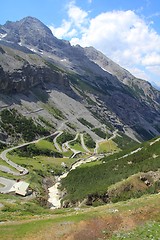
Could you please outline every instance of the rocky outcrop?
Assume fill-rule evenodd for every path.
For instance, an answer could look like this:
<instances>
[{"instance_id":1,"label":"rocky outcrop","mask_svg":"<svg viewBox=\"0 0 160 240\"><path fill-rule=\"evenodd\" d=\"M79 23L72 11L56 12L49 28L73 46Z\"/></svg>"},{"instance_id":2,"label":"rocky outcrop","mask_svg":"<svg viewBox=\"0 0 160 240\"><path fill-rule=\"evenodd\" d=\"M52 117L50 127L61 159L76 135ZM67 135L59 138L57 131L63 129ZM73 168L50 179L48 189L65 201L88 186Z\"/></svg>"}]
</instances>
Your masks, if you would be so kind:
<instances>
[{"instance_id":1,"label":"rocky outcrop","mask_svg":"<svg viewBox=\"0 0 160 240\"><path fill-rule=\"evenodd\" d=\"M81 201L76 201L62 200L62 207L65 208L77 207L86 206L86 205L89 206L93 206L109 203L110 201L110 199L108 193L100 194L97 193L93 194L89 194L86 198Z\"/></svg>"},{"instance_id":2,"label":"rocky outcrop","mask_svg":"<svg viewBox=\"0 0 160 240\"><path fill-rule=\"evenodd\" d=\"M154 101L158 101L156 102L160 103L160 92L153 88L150 83L146 81L135 77L128 71L120 66L104 55L104 54L92 47L87 47L85 48L84 49L85 55L92 61L97 64L104 70L110 73L114 76L116 76L119 81L128 86L132 89L132 91L135 95L136 96L146 101L148 101L148 99L152 99Z\"/></svg>"},{"instance_id":3,"label":"rocky outcrop","mask_svg":"<svg viewBox=\"0 0 160 240\"><path fill-rule=\"evenodd\" d=\"M160 92L152 87L148 82L137 78L101 53L92 47L86 48L79 46L71 46L69 42L55 38L50 29L37 19L28 17L16 22L8 22L0 27L0 57L1 61L0 72L0 92L11 93L17 93L28 90L40 84L45 91L47 83L52 83L64 90L63 92L69 94L72 98L77 99L87 105L95 116L100 119L105 123L109 122L113 126L125 132L124 126L131 129L144 139L148 139L160 134L160 115L159 111L160 107ZM117 119L116 124L112 124L112 119ZM90 101L91 94L95 101ZM55 107L59 108L58 103ZM48 84L47 88L51 87Z\"/></svg>"},{"instance_id":4,"label":"rocky outcrop","mask_svg":"<svg viewBox=\"0 0 160 240\"><path fill-rule=\"evenodd\" d=\"M2 39L11 42L18 43L21 45L27 45L27 46L31 45L39 49L47 51L47 52L54 51L54 48L57 48L58 45L62 45L61 46L66 44L65 41L58 40L56 37L54 37L50 29L37 19L33 17L26 17L19 21L13 22L8 21L2 26L1 31L6 32L6 36Z\"/></svg>"},{"instance_id":5,"label":"rocky outcrop","mask_svg":"<svg viewBox=\"0 0 160 240\"><path fill-rule=\"evenodd\" d=\"M52 83L65 87L69 87L69 82L66 74L59 72L53 71L49 68L45 67L38 67L27 64L20 69L17 69L17 70L11 73L5 72L4 71L2 67L0 67L0 92L12 93L25 91L39 84L41 84L44 88L45 83L51 82Z\"/></svg>"},{"instance_id":6,"label":"rocky outcrop","mask_svg":"<svg viewBox=\"0 0 160 240\"><path fill-rule=\"evenodd\" d=\"M6 53L5 52L1 46L0 48L0 53L2 54Z\"/></svg>"},{"instance_id":7,"label":"rocky outcrop","mask_svg":"<svg viewBox=\"0 0 160 240\"><path fill-rule=\"evenodd\" d=\"M7 137L7 134L0 131L0 142L2 142L6 141Z\"/></svg>"}]
</instances>

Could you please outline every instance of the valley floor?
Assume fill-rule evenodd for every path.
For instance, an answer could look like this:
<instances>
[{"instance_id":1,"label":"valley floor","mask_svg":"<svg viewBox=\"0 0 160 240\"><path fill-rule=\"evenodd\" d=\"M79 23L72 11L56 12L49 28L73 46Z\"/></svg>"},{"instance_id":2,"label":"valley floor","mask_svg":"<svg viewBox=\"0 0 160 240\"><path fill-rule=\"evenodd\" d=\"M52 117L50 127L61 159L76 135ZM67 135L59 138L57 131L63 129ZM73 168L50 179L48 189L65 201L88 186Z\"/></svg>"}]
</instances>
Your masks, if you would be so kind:
<instances>
[{"instance_id":1,"label":"valley floor","mask_svg":"<svg viewBox=\"0 0 160 240\"><path fill-rule=\"evenodd\" d=\"M73 158L78 154L82 152L81 151L75 149L69 145L72 142L76 141L79 135L79 133L77 133L74 139L70 141L65 142L62 146L62 151L61 148L57 142L57 138L64 132L62 131L58 131L50 135L31 142L24 143L20 145L4 150L0 155L0 158L8 164L6 165L8 166L0 165L0 170L4 172L9 173L16 176L20 176L28 174L28 170L25 168L15 163L7 158L7 153L15 149L17 149L30 144L36 143L42 140L52 136L55 136L53 141L54 145L58 152L65 152L69 150L73 152L73 155L70 157ZM92 153L85 145L84 141L83 134L80 134L81 144L82 144L81 148L83 149L84 153L90 153L88 158L86 159L81 158L78 162L78 164L76 160L76 162L74 166L73 164L70 170L74 169L84 163L94 161L100 158L98 157L100 156L93 157L89 157L93 154ZM6 178L0 178L0 183L2 184L2 187L0 187L0 192L3 193L9 193L15 183L15 182L12 181L12 185L10 180ZM56 180L56 188L55 190L53 185L53 187L50 191L53 200L52 201L50 197L50 202L54 202L55 204L57 198L57 202L56 206L60 207L60 201L57 197L59 191L58 190L58 185ZM115 137L117 133L117 131L115 131L110 139L106 140L103 139L98 141L96 144L96 146L93 150L94 153L97 154L99 145L100 143L105 141L109 141ZM62 174L64 175L60 177L58 182L60 182L61 178L62 178L67 175L66 174ZM53 198L53 192L55 192L54 196ZM3 187L4 184L5 187ZM102 156L99 157L101 158Z\"/></svg>"},{"instance_id":2,"label":"valley floor","mask_svg":"<svg viewBox=\"0 0 160 240\"><path fill-rule=\"evenodd\" d=\"M65 178L70 171L87 162L94 161L102 157L101 153L96 154L94 148L90 153L84 151L85 158L72 159L70 156L70 165L64 173L58 177L54 185L50 189L50 197L49 201L51 204L52 209L46 209L40 206L35 200L29 202L27 198L17 198L17 196L1 194L2 201L0 207L0 238L3 240L13 239L18 240L47 240L51 239L60 240L94 240L111 239L109 240L124 239L141 240L152 239L159 240L160 232L160 218L159 214L160 210L160 194L152 194L148 195L145 193L141 198L135 199L131 199L127 201L115 203L109 203L102 206L94 207L88 207L60 208L61 193L59 193L58 186L62 178ZM125 159L135 154L142 155L146 156L145 159L151 155L145 155L144 154L146 148L145 144L118 158L120 165L120 160L128 161L126 167L132 163L132 168L134 163ZM158 152L155 151L160 138L157 138L147 143L150 148L152 148L153 153L152 165L157 156ZM34 157L27 160L32 162L32 168L38 166L44 167L42 160ZM72 148L80 147L73 142L78 139L78 135L65 144L73 154ZM14 160L13 162L6 157L9 149L1 153L1 156L5 162L11 161L10 167L14 168ZM26 159L19 159L19 162L16 161L16 170L21 169L19 167L19 163L26 163ZM47 147L54 144L43 139L42 145L47 143ZM107 141L112 141L115 137L116 131L111 137ZM62 156L60 164L66 160ZM18 156L8 155L14 159ZM33 165L34 161L39 165ZM111 142L109 142L109 146L111 149ZM50 163L48 157L47 164ZM51 164L48 169L51 170ZM34 178L39 175L33 175ZM35 143L39 143L38 139ZM135 159L139 159L137 155ZM22 177L27 177L30 173L25 176ZM61 144L59 149L62 149ZM77 174L75 179L78 179ZM55 144L53 147L56 148ZM84 172L83 166L82 171Z\"/></svg>"}]
</instances>

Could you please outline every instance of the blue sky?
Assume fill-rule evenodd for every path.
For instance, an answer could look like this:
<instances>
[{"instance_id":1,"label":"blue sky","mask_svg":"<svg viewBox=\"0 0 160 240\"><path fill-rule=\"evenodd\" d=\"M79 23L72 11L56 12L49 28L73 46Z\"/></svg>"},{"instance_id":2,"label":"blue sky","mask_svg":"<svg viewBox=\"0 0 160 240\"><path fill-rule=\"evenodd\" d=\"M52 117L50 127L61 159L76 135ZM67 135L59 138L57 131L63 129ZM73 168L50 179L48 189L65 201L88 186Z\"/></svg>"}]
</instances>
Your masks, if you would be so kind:
<instances>
[{"instance_id":1,"label":"blue sky","mask_svg":"<svg viewBox=\"0 0 160 240\"><path fill-rule=\"evenodd\" d=\"M69 40L73 44L79 44L84 47L87 46L93 46L136 76L147 80L156 84L160 87L160 0L1 0L1 5L0 24L4 24L7 20L16 21L28 16L36 17L49 27L56 37Z\"/></svg>"}]
</instances>

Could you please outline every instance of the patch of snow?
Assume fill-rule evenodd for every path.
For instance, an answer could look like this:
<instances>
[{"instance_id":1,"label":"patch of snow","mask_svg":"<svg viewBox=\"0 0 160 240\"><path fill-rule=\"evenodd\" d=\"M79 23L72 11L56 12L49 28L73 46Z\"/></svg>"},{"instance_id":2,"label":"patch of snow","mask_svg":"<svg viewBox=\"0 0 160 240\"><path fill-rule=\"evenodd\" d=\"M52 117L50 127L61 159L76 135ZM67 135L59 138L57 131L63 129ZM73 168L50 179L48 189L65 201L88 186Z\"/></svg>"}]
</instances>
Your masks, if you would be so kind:
<instances>
[{"instance_id":1,"label":"patch of snow","mask_svg":"<svg viewBox=\"0 0 160 240\"><path fill-rule=\"evenodd\" d=\"M157 138L156 140L150 143L150 146L159 141L160 141L160 138Z\"/></svg>"},{"instance_id":2,"label":"patch of snow","mask_svg":"<svg viewBox=\"0 0 160 240\"><path fill-rule=\"evenodd\" d=\"M140 151L142 148L139 148L131 152L130 153L123 156L117 159L119 159L124 158L129 156Z\"/></svg>"},{"instance_id":3,"label":"patch of snow","mask_svg":"<svg viewBox=\"0 0 160 240\"><path fill-rule=\"evenodd\" d=\"M6 34L0 34L0 40L1 40L8 35Z\"/></svg>"},{"instance_id":4,"label":"patch of snow","mask_svg":"<svg viewBox=\"0 0 160 240\"><path fill-rule=\"evenodd\" d=\"M27 47L27 48L33 52L37 53L35 52L37 52L35 49Z\"/></svg>"},{"instance_id":5,"label":"patch of snow","mask_svg":"<svg viewBox=\"0 0 160 240\"><path fill-rule=\"evenodd\" d=\"M101 69L107 72L108 72L105 68L101 67Z\"/></svg>"},{"instance_id":6,"label":"patch of snow","mask_svg":"<svg viewBox=\"0 0 160 240\"><path fill-rule=\"evenodd\" d=\"M68 60L66 59L62 59L59 61L65 62Z\"/></svg>"},{"instance_id":7,"label":"patch of snow","mask_svg":"<svg viewBox=\"0 0 160 240\"><path fill-rule=\"evenodd\" d=\"M106 69L101 66L100 65L99 63L95 61L96 64L99 65L99 66L102 70L111 74L113 73L107 69Z\"/></svg>"}]
</instances>

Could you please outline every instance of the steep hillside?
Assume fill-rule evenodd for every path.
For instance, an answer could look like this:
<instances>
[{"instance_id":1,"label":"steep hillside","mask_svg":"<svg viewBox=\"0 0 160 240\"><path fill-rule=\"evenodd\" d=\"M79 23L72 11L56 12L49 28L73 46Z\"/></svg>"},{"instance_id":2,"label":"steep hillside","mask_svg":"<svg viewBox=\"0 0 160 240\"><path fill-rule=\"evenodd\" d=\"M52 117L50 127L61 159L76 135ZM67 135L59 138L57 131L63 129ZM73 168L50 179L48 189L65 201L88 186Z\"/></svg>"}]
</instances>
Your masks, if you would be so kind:
<instances>
[{"instance_id":1,"label":"steep hillside","mask_svg":"<svg viewBox=\"0 0 160 240\"><path fill-rule=\"evenodd\" d=\"M42 240L53 239L62 240L71 239L76 240L83 239L88 240L107 239L114 240L123 239L127 240L144 239L142 240L151 239L159 240L160 230L159 226L160 222L159 214L160 208L159 202L160 195L153 195L151 196L146 196L142 198L116 204L111 204L94 208L89 208L81 209L77 208L74 210L69 211L68 209L58 210L53 212L49 212L41 208L36 207L31 203L24 208L24 204L20 202L19 207L15 207L14 216L10 217L11 213L8 212L8 217L11 221L1 223L0 227L1 237L2 240L10 239L37 240ZM11 204L1 210L3 213L10 209ZM16 201L11 197L10 202ZM18 221L14 222L15 217ZM4 216L1 220L5 220ZM32 216L34 212L36 215Z\"/></svg>"},{"instance_id":2,"label":"steep hillside","mask_svg":"<svg viewBox=\"0 0 160 240\"><path fill-rule=\"evenodd\" d=\"M160 102L160 98L159 91L152 87L150 83L146 81L135 77L129 72L117 64L100 52L92 47L86 47L84 50L86 55L89 59L97 64L104 70L110 73L115 76L123 83L131 88L134 92L137 95L145 101L147 102L150 99L155 101L155 106Z\"/></svg>"},{"instance_id":3,"label":"steep hillside","mask_svg":"<svg viewBox=\"0 0 160 240\"><path fill-rule=\"evenodd\" d=\"M1 239L58 239L62 240L67 239L75 239L73 240L85 239L89 240L101 238L106 239L140 239L158 239L160 234L159 227L160 220L159 215L160 208L159 203L160 197L159 193L160 189L160 173L159 169L160 163L160 138L155 138L136 147L122 151L111 156L103 158L99 161L83 164L75 170L71 171L66 178L62 179L62 187L66 186L63 194L63 209L50 210L45 208L46 199L38 195L36 199L34 195L26 197L23 197L11 194L0 194L0 231ZM14 151L10 156L16 162L28 168L30 173L25 176L25 179L30 179L32 188L35 187L37 191L42 191L41 185L48 186L53 184L49 174L53 174L53 168L59 175L64 170L59 164L65 161L67 167L74 164L70 158L69 162L66 158L58 159L48 158L45 153L50 154L57 153L52 143L51 138L48 138ZM66 134L57 141L62 144L68 138L74 138ZM19 175L11 178L15 178L19 179ZM32 157L28 156L32 152ZM64 207L73 207L67 209Z\"/></svg>"},{"instance_id":4,"label":"steep hillside","mask_svg":"<svg viewBox=\"0 0 160 240\"><path fill-rule=\"evenodd\" d=\"M62 112L60 119L64 127L64 121L74 122L77 129L83 130L82 124L76 122L79 113L96 127L104 124L112 131L117 129L134 139L140 140L149 139L159 134L160 128L159 122L160 118L159 110L160 100L160 93L156 90L147 82L136 78L93 48L83 48L79 46L71 46L69 42L57 39L45 25L35 18L28 17L16 22L8 22L0 27L0 59L1 63L0 70L0 108L16 108L23 116L32 117L34 121L45 116L46 120L56 128L59 123L58 119L55 113L55 108ZM92 134L95 140L100 138L87 127L88 131ZM38 120L40 125L47 126L44 122ZM1 129L2 134L6 134L5 129ZM79 106L80 111L77 111Z\"/></svg>"},{"instance_id":5,"label":"steep hillside","mask_svg":"<svg viewBox=\"0 0 160 240\"><path fill-rule=\"evenodd\" d=\"M160 92L155 89L147 82L137 78L92 47L84 48L78 46L71 46L68 41L57 39L52 33L50 29L37 19L32 17L27 17L14 23L9 21L0 26L0 174L0 238L5 239L76 239L140 239L153 239L159 237L160 159ZM22 184L21 191L16 189ZM153 221L148 224L144 225L148 220ZM26 192L22 188L27 185ZM143 228L136 227L143 224Z\"/></svg>"},{"instance_id":6,"label":"steep hillside","mask_svg":"<svg viewBox=\"0 0 160 240\"><path fill-rule=\"evenodd\" d=\"M158 193L160 190L160 170L159 172L160 164L160 138L156 138L130 149L122 151L107 157L101 159L101 164L98 162L93 163L84 165L70 172L66 178L62 179L62 189L66 189L66 195L63 201L64 206L71 206L78 205L81 203L95 206L101 204L113 202L121 201L142 196L143 194Z\"/></svg>"}]
</instances>

